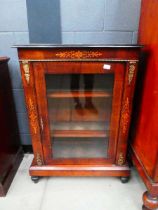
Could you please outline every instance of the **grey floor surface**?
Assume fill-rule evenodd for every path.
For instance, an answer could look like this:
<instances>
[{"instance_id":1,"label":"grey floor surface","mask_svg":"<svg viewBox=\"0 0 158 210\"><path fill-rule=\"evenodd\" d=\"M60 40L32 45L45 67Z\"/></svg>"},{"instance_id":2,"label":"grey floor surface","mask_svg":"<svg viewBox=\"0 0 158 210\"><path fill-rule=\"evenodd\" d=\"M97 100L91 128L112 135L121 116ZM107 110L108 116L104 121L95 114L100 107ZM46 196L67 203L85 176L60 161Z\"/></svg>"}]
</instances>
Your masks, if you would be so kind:
<instances>
[{"instance_id":1,"label":"grey floor surface","mask_svg":"<svg viewBox=\"0 0 158 210\"><path fill-rule=\"evenodd\" d=\"M0 210L65 210L141 210L142 202L142 193L146 190L144 185L140 179L135 169L132 169L132 173L131 180L126 184L122 184L118 178L106 177L93 177L80 177L74 178L70 177L66 178L59 177L41 178L38 184L34 184L31 180L28 171L33 155L26 154L14 179L6 197L0 199Z\"/></svg>"}]
</instances>

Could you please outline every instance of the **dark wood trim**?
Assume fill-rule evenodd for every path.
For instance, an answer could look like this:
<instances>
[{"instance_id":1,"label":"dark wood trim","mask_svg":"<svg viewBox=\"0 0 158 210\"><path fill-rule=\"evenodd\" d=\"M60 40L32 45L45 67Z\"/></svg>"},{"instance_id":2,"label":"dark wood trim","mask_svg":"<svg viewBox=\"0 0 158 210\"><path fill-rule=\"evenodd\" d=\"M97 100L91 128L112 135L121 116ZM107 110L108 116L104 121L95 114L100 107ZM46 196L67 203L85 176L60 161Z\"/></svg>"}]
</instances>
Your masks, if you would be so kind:
<instances>
[{"instance_id":1,"label":"dark wood trim","mask_svg":"<svg viewBox=\"0 0 158 210\"><path fill-rule=\"evenodd\" d=\"M22 145L22 150L23 148L24 153L28 153L32 154L33 152L33 150L32 145Z\"/></svg>"},{"instance_id":2,"label":"dark wood trim","mask_svg":"<svg viewBox=\"0 0 158 210\"><path fill-rule=\"evenodd\" d=\"M23 158L23 151L21 147L20 147L17 152L15 157L12 161L12 163L9 168L4 178L3 176L2 178L0 177L2 179L0 183L0 197L2 197L6 196L7 193L11 184L16 173Z\"/></svg>"},{"instance_id":3,"label":"dark wood trim","mask_svg":"<svg viewBox=\"0 0 158 210\"><path fill-rule=\"evenodd\" d=\"M21 147L17 121L16 114L15 106L13 98L12 88L9 71L8 64L9 58L7 57L0 57L0 117L1 115L0 124L0 129L1 127L0 136L0 196L5 196L9 188L18 168L21 162L23 157L23 153Z\"/></svg>"},{"instance_id":4,"label":"dark wood trim","mask_svg":"<svg viewBox=\"0 0 158 210\"><path fill-rule=\"evenodd\" d=\"M0 57L0 64L3 63L5 63L9 61L11 59L8 57Z\"/></svg>"},{"instance_id":5,"label":"dark wood trim","mask_svg":"<svg viewBox=\"0 0 158 210\"><path fill-rule=\"evenodd\" d=\"M131 45L87 45L83 44L85 45L80 44L76 45L77 44L72 45L66 44L59 45L53 44L31 44L27 45L15 45L12 47L17 48L137 48L135 49L143 47L143 45L133 45L135 44Z\"/></svg>"}]
</instances>

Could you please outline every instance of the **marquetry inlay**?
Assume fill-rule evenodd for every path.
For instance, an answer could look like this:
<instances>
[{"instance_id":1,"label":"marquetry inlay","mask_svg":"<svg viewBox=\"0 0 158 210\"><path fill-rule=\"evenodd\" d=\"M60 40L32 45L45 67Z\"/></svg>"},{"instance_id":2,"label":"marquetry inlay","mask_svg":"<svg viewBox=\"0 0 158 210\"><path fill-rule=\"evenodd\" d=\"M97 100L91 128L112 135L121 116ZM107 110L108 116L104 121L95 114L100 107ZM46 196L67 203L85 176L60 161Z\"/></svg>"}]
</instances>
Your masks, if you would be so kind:
<instances>
[{"instance_id":1,"label":"marquetry inlay","mask_svg":"<svg viewBox=\"0 0 158 210\"><path fill-rule=\"evenodd\" d=\"M56 56L60 58L74 58L78 59L83 58L96 58L102 55L102 53L98 51L93 52L89 51L81 51L77 50L79 51L67 51L56 53Z\"/></svg>"},{"instance_id":2,"label":"marquetry inlay","mask_svg":"<svg viewBox=\"0 0 158 210\"><path fill-rule=\"evenodd\" d=\"M37 124L37 119L36 110L33 102L31 98L29 98L28 103L29 113L29 117L32 130L34 134L37 134L38 125Z\"/></svg>"},{"instance_id":3,"label":"marquetry inlay","mask_svg":"<svg viewBox=\"0 0 158 210\"><path fill-rule=\"evenodd\" d=\"M123 106L122 115L122 133L125 134L127 130L129 122L130 115L130 111L129 98L127 97Z\"/></svg>"}]
</instances>

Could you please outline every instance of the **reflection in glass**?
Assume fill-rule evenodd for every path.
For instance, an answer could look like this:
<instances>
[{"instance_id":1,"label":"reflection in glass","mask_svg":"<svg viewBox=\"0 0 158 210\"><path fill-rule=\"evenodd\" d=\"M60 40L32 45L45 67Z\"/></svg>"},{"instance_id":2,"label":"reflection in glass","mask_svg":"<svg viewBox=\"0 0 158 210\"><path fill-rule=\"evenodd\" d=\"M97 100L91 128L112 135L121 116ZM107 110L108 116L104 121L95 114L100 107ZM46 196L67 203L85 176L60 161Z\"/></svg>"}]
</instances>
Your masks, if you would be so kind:
<instances>
[{"instance_id":1,"label":"reflection in glass","mask_svg":"<svg viewBox=\"0 0 158 210\"><path fill-rule=\"evenodd\" d=\"M46 82L47 94L48 106L49 120L51 132L52 144L52 152L53 158L78 158L107 157L107 153L109 137L110 119L111 115L114 74L81 74L59 75L53 75L45 74Z\"/></svg>"},{"instance_id":2,"label":"reflection in glass","mask_svg":"<svg viewBox=\"0 0 158 210\"><path fill-rule=\"evenodd\" d=\"M92 92L94 81L94 75L92 74L90 75L85 74L81 75L83 76L84 89L85 95L85 102L84 107L83 104L81 102L79 97L74 97L75 107L75 108L78 113L79 114L83 115L84 114L83 107L88 109L92 112L97 114L97 110L93 104L92 101ZM72 94L74 90L77 93L79 93L80 89L80 80L81 74L74 74L72 75L71 76L71 88ZM87 98L86 95L87 91L89 94L89 95Z\"/></svg>"}]
</instances>

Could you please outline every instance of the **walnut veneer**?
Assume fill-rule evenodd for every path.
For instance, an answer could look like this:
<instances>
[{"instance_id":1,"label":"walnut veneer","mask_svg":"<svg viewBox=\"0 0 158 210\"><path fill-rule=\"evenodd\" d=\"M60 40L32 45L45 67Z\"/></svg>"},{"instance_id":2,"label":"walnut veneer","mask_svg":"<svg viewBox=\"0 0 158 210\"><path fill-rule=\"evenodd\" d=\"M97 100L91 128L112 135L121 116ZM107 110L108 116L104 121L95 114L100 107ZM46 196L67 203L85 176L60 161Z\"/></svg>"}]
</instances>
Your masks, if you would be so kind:
<instances>
[{"instance_id":1,"label":"walnut veneer","mask_svg":"<svg viewBox=\"0 0 158 210\"><path fill-rule=\"evenodd\" d=\"M130 173L126 158L127 139L131 116L132 102L140 50L140 46L89 46L73 45L69 46L65 45L58 46L52 45L25 45L23 46L17 46L21 70L27 108L32 138L32 142L34 154L34 159L30 169L30 174L33 180L37 181L39 176L121 176L124 183L128 178ZM103 81L95 84L97 90L86 90L87 87L85 83L85 89L79 93L78 89L74 91L66 90L54 91L59 85L58 78L63 79L62 85L64 86L69 75L71 75L71 80L82 77L84 82L87 80ZM98 144L102 145L101 137L104 141L107 137L107 143L105 147L107 151L95 154L95 149L98 148L98 151L102 151ZM104 116L109 119L108 130L102 129L101 123ZM107 84L112 88L104 92L102 88L98 89L98 87L102 87ZM70 84L71 88L75 85L79 86L78 82ZM81 107L81 104L85 98L85 108ZM54 90L48 90L48 85L53 86ZM73 105L73 100L76 105L70 108L69 101ZM106 108L111 102L110 111ZM76 130L75 125L79 125L79 130ZM53 100L60 101L58 105ZM75 158L71 157L71 150ZM50 108L50 103L55 104ZM80 124L78 123L79 119L82 120ZM50 124L55 121L59 123ZM110 85L111 79L114 82ZM85 124L89 120L89 125ZM86 145L87 151L83 145ZM59 147L62 145L63 150ZM101 105L106 101L105 105ZM94 105L99 109L95 109ZM105 78L105 83L102 79Z\"/></svg>"}]
</instances>

